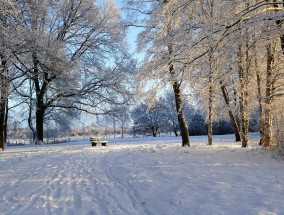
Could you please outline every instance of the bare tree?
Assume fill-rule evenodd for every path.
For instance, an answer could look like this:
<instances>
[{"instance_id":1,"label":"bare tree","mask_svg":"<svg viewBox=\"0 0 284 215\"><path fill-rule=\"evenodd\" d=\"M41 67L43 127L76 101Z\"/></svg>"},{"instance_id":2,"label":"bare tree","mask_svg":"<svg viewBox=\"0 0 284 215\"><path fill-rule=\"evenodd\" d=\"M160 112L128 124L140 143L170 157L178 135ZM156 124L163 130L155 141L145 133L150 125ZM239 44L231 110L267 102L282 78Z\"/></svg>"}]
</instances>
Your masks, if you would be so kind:
<instances>
[{"instance_id":1,"label":"bare tree","mask_svg":"<svg viewBox=\"0 0 284 215\"><path fill-rule=\"evenodd\" d=\"M10 83L13 79L17 78L17 74L9 74L9 68L11 64L12 60L12 53L18 45L17 36L17 25L19 24L18 15L18 11L11 0L1 0L0 3L0 147L3 151L6 139L7 131L8 106L8 102L9 88Z\"/></svg>"},{"instance_id":2,"label":"bare tree","mask_svg":"<svg viewBox=\"0 0 284 215\"><path fill-rule=\"evenodd\" d=\"M166 109L165 105L157 101L150 107L148 107L148 106L145 102L136 107L132 112L132 118L134 122L133 132L134 134L151 135L155 138L158 134L167 129L168 123L167 125L166 110Z\"/></svg>"},{"instance_id":3,"label":"bare tree","mask_svg":"<svg viewBox=\"0 0 284 215\"><path fill-rule=\"evenodd\" d=\"M106 113L107 103L111 103L124 104L129 98L129 87L127 81L135 67L135 63L127 53L123 45L123 41L125 30L120 20L120 16L116 7L110 0L101 5L89 0L78 0L76 1L42 1L18 2L25 25L24 34L25 46L24 44L25 53L17 55L19 62L19 69L26 73L28 78L32 81L31 93L26 91L26 89L18 90L21 96L31 99L31 107L36 104L35 113L35 143L42 143L44 134L44 121L47 113L54 109L64 108L81 110L96 114ZM114 93L118 94L118 99L114 101L111 96ZM32 117L28 117L30 122Z\"/></svg>"},{"instance_id":4,"label":"bare tree","mask_svg":"<svg viewBox=\"0 0 284 215\"><path fill-rule=\"evenodd\" d=\"M161 87L169 86L173 89L175 100L176 111L182 138L182 146L190 146L189 133L186 120L185 119L183 111L183 88L184 78L182 78L184 71L182 67L175 62L175 57L179 52L178 47L175 42L175 34L176 22L178 18L176 13L172 13L172 9L171 2L167 0L159 1L135 1L131 0L127 2L126 8L134 14L138 12L138 17L142 17L138 23L134 21L131 25L138 26L144 26L144 30L138 35L138 45L139 49L145 48L147 55L144 60L143 64L138 75L138 89L141 91L145 90L144 86L154 81L155 81L155 84L150 91L147 97L149 101L155 100L156 94Z\"/></svg>"}]
</instances>

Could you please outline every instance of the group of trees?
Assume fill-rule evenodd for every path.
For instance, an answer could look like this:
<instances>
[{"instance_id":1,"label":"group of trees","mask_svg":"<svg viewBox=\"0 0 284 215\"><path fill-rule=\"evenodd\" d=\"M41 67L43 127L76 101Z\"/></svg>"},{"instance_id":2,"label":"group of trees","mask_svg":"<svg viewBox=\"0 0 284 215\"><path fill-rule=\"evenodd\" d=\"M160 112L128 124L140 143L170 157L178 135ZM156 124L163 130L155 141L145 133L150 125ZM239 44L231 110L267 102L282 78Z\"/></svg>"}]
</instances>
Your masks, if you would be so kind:
<instances>
[{"instance_id":1,"label":"group of trees","mask_svg":"<svg viewBox=\"0 0 284 215\"><path fill-rule=\"evenodd\" d=\"M120 106L126 104L131 97L132 92L130 79L135 68L135 62L128 53L125 39L126 29L117 6L111 1L77 0L39 0L0 0L0 80L1 84L0 117L0 145L3 150L5 140L8 115L10 108L18 108L26 119L30 128L33 132L34 143L42 143L44 136L44 127L47 122L52 127L70 124L68 120L79 116L82 111L94 114L111 114L111 105Z\"/></svg>"},{"instance_id":2,"label":"group of trees","mask_svg":"<svg viewBox=\"0 0 284 215\"><path fill-rule=\"evenodd\" d=\"M184 101L184 92L190 90L199 98L199 104L206 110L208 127L208 144L212 145L213 123L219 112L227 113L230 118L237 140L242 140L242 147L248 147L249 120L253 110L257 109L259 114L260 144L267 148L283 141L283 127L282 123L284 102L284 72L283 68L284 50L284 2L279 0L163 0L126 0L125 8L129 14L128 25L143 27L138 39L138 47L146 53L137 77L139 93L148 97L155 98L160 89L171 86L175 95L176 113L179 123L183 146L189 146L188 131L184 113L182 108Z\"/></svg>"},{"instance_id":3,"label":"group of trees","mask_svg":"<svg viewBox=\"0 0 284 215\"><path fill-rule=\"evenodd\" d=\"M176 114L174 97L172 93L166 93L165 95L159 98L155 101L153 105L149 106L147 102L143 102L138 105L132 110L131 115L133 122L132 135L147 135L155 137L163 133L174 133L175 136L180 136L180 131L178 121ZM202 135L206 135L208 132L208 120L206 120L206 111L202 110L198 105L193 105L192 102L186 102L183 106L183 110L186 120L189 124L188 128L191 136ZM213 134L219 135L224 134L230 134L234 133L234 128L229 118L228 114L221 114L216 120L216 116L212 126ZM250 119L249 128L249 132L254 132L258 131L258 117L255 109Z\"/></svg>"},{"instance_id":4,"label":"group of trees","mask_svg":"<svg viewBox=\"0 0 284 215\"><path fill-rule=\"evenodd\" d=\"M132 132L134 136L139 135L150 135L154 137L162 133L169 133L173 132L175 136L180 135L180 131L179 124L174 103L173 97L171 94L167 94L166 98L162 97L155 102L149 107L147 103L143 102L135 108L131 113L133 121L133 127ZM204 114L199 110L192 108L188 105L184 105L183 109L185 116L185 118L190 124L189 130L191 131L191 135L205 135L207 131L207 126L205 121Z\"/></svg>"},{"instance_id":5,"label":"group of trees","mask_svg":"<svg viewBox=\"0 0 284 215\"><path fill-rule=\"evenodd\" d=\"M141 63L136 81L139 99L146 95L147 104L151 109L144 104L133 112L146 111L150 118L162 110L162 104L169 102L156 101L158 95L166 89L170 88L174 95L171 99L171 111L165 109L164 117L155 119L154 124L164 123L174 131L180 130L183 146L190 146L189 136L191 129L187 124L185 105L186 92L190 92L198 99L195 103L204 110L208 134L208 144L212 145L213 122L219 120L222 115L226 114L230 120L237 141L241 140L243 148L248 146L249 121L257 109L260 134L260 144L266 147L270 147L282 140L284 135L282 122L284 104L284 28L284 3L280 0L131 0L121 1L127 17L123 20L118 8L113 1L75 0L0 0L0 146L3 150L10 108L19 108L33 133L35 143L43 142L44 126L52 127L71 125L69 120L79 116L82 111L97 115L107 114L115 129L119 119L119 126L123 127L126 120L125 106L132 96L132 75L136 68L136 63L128 53L124 40L127 26L142 27L137 40L138 51L143 51L145 56ZM151 131L155 136L158 132L155 125Z\"/></svg>"},{"instance_id":6,"label":"group of trees","mask_svg":"<svg viewBox=\"0 0 284 215\"><path fill-rule=\"evenodd\" d=\"M133 121L133 133L135 136L140 134L145 135L151 135L155 137L160 133L165 132L174 132L177 137L179 131L177 119L175 112L175 108L173 106L173 96L168 96L165 98L161 98L154 103L150 108L146 102L143 102L134 109L131 114Z\"/></svg>"}]
</instances>

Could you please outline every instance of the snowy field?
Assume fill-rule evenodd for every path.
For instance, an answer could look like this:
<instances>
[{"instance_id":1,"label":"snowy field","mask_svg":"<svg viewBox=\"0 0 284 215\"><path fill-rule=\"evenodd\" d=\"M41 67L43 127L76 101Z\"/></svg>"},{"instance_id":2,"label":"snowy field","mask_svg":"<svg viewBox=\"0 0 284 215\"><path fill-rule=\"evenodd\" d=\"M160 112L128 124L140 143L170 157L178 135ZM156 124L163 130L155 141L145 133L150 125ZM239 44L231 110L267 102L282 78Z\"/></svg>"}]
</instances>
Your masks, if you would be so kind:
<instances>
[{"instance_id":1,"label":"snowy field","mask_svg":"<svg viewBox=\"0 0 284 215\"><path fill-rule=\"evenodd\" d=\"M182 148L179 138L142 138L119 140L111 140L107 147L92 147L88 141L65 144L38 146L9 146L6 151L0 153L0 215L51 215L55 214L62 215L176 215L214 214L245 215L253 214L264 215L284 214L284 160L274 152L258 147L255 140L248 149L242 149L238 143L233 142L233 136L226 136L215 136L214 146L206 146L207 137L191 137L192 147L188 148Z\"/></svg>"}]
</instances>

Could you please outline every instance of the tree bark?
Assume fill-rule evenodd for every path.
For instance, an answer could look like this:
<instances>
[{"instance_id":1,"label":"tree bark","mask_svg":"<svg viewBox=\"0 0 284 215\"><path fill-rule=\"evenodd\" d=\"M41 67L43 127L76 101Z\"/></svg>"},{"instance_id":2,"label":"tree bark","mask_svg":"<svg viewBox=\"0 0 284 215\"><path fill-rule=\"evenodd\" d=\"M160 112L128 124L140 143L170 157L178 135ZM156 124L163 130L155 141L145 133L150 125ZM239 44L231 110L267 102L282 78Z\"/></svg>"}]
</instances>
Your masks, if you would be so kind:
<instances>
[{"instance_id":1,"label":"tree bark","mask_svg":"<svg viewBox=\"0 0 284 215\"><path fill-rule=\"evenodd\" d=\"M209 93L208 109L209 113L208 114L208 145L212 145L213 139L213 78L212 63L211 54L213 53L210 53L209 60L209 65L210 69L209 74L209 86L208 95Z\"/></svg>"},{"instance_id":2,"label":"tree bark","mask_svg":"<svg viewBox=\"0 0 284 215\"><path fill-rule=\"evenodd\" d=\"M247 69L246 67L246 72L243 67L243 62L241 52L241 45L239 48L239 63L238 61L239 67L239 71L240 91L240 97L239 95L240 104L241 124L241 128L242 132L241 135L242 143L242 147L248 147L248 127L249 123L248 116L248 91L247 86L248 88L247 77L248 70L247 72L248 67Z\"/></svg>"},{"instance_id":3,"label":"tree bark","mask_svg":"<svg viewBox=\"0 0 284 215\"><path fill-rule=\"evenodd\" d=\"M263 139L263 134L264 136L263 130L264 128L263 123L264 125L263 114L262 98L261 85L261 76L259 71L257 67L257 59L255 59L256 70L257 86L258 96L259 112L259 117L258 115L259 120L259 124L260 138L259 145L262 145Z\"/></svg>"},{"instance_id":4,"label":"tree bark","mask_svg":"<svg viewBox=\"0 0 284 215\"><path fill-rule=\"evenodd\" d=\"M209 54L209 79L208 84L209 88L208 93L209 97L208 106L208 145L212 145L213 143L213 83L213 63L212 59L214 50L213 49L214 39L214 35L211 35L211 37L209 37L209 42L210 50L208 54ZM208 2L208 4L210 12L210 18L213 19L214 11L214 1L210 1L212 2ZM214 32L214 28L212 24L211 28L212 26L212 32Z\"/></svg>"},{"instance_id":5,"label":"tree bark","mask_svg":"<svg viewBox=\"0 0 284 215\"><path fill-rule=\"evenodd\" d=\"M271 42L268 42L267 49L267 63L266 74L266 78L265 101L264 121L263 134L263 138L262 145L265 147L270 147L273 145L272 128L272 114L273 90L273 67L274 59L273 52L276 50L273 50ZM282 51L283 54L284 46L284 35L280 35L280 39ZM276 23L280 28L281 24L281 21L277 19ZM274 7L278 7L278 4L275 4Z\"/></svg>"},{"instance_id":6,"label":"tree bark","mask_svg":"<svg viewBox=\"0 0 284 215\"><path fill-rule=\"evenodd\" d=\"M44 72L43 71L42 78L42 84L39 83L41 82L39 79L40 76L39 71L39 63L37 59L37 54L33 53L34 73L33 81L35 86L36 94L36 125L35 140L35 144L42 144L44 143L43 139L44 135L44 118L46 107L45 109L44 97L46 93L48 85L50 81L48 78L48 73Z\"/></svg>"},{"instance_id":7,"label":"tree bark","mask_svg":"<svg viewBox=\"0 0 284 215\"><path fill-rule=\"evenodd\" d=\"M185 120L185 119L182 106L182 98L180 86L176 80L173 84L173 88L175 96L176 105L176 109L179 123L180 127L180 131L182 139L182 146L190 146L189 135L189 133L186 121Z\"/></svg>"},{"instance_id":8,"label":"tree bark","mask_svg":"<svg viewBox=\"0 0 284 215\"><path fill-rule=\"evenodd\" d=\"M32 86L32 82L30 79L30 95L28 96L30 96L29 100L30 98L29 108L28 123L28 125L29 127L32 132L32 141L35 142L36 136L36 132L33 125L32 115L33 105L32 95L33 93Z\"/></svg>"},{"instance_id":9,"label":"tree bark","mask_svg":"<svg viewBox=\"0 0 284 215\"><path fill-rule=\"evenodd\" d=\"M0 101L0 147L3 151L5 147L5 130L6 112L8 96L7 76L8 70L8 63L4 56L1 56L1 62L0 81L1 94Z\"/></svg>"},{"instance_id":10,"label":"tree bark","mask_svg":"<svg viewBox=\"0 0 284 215\"><path fill-rule=\"evenodd\" d=\"M208 145L212 145L213 139L213 87L210 83L209 90L209 108L208 125Z\"/></svg>"},{"instance_id":11,"label":"tree bark","mask_svg":"<svg viewBox=\"0 0 284 215\"><path fill-rule=\"evenodd\" d=\"M8 115L9 111L8 106L9 99L8 101L8 96L7 94L6 103L6 111L5 115L4 128L4 142L7 143L7 134L8 120Z\"/></svg>"},{"instance_id":12,"label":"tree bark","mask_svg":"<svg viewBox=\"0 0 284 215\"><path fill-rule=\"evenodd\" d=\"M121 128L121 137L124 138L124 115L123 118Z\"/></svg>"},{"instance_id":13,"label":"tree bark","mask_svg":"<svg viewBox=\"0 0 284 215\"><path fill-rule=\"evenodd\" d=\"M157 126L152 126L151 129L153 137L157 137L159 127Z\"/></svg>"},{"instance_id":14,"label":"tree bark","mask_svg":"<svg viewBox=\"0 0 284 215\"><path fill-rule=\"evenodd\" d=\"M178 136L178 134L176 130L173 131L176 137Z\"/></svg>"},{"instance_id":15,"label":"tree bark","mask_svg":"<svg viewBox=\"0 0 284 215\"><path fill-rule=\"evenodd\" d=\"M169 65L169 71L172 77L172 85L175 97L176 110L178 118L179 125L180 127L180 131L182 139L182 146L190 146L189 135L189 133L186 121L184 116L183 107L182 96L181 91L181 87L176 78L176 72L174 68L173 62L170 59ZM172 53L173 55L172 47L168 45L169 55L171 59Z\"/></svg>"},{"instance_id":16,"label":"tree bark","mask_svg":"<svg viewBox=\"0 0 284 215\"><path fill-rule=\"evenodd\" d=\"M265 147L271 147L272 145L272 112L271 108L272 100L272 90L271 86L272 80L272 67L274 59L273 57L272 50L272 46L270 42L267 46L267 61L266 80L266 90L265 97L266 95L265 102L264 122L264 126L263 145Z\"/></svg>"},{"instance_id":17,"label":"tree bark","mask_svg":"<svg viewBox=\"0 0 284 215\"><path fill-rule=\"evenodd\" d=\"M0 147L3 151L4 149L5 144L4 139L5 139L4 134L4 123L5 119L4 121L5 117L5 103L2 99L4 98L1 96L0 109ZM2 92L1 93L2 95Z\"/></svg>"},{"instance_id":18,"label":"tree bark","mask_svg":"<svg viewBox=\"0 0 284 215\"><path fill-rule=\"evenodd\" d=\"M174 93L175 99L176 110L180 129L180 133L182 138L182 146L190 146L189 135L189 133L186 121L184 116L181 89L181 85L177 79L177 75L174 66L173 59L172 61L173 55L172 39L173 37L172 28L173 20L169 18L169 23L166 23L167 29L167 36L169 37L168 46L167 44L169 61L168 66L169 72L171 76L172 85ZM163 0L162 4L166 4L170 1L168 0Z\"/></svg>"},{"instance_id":19,"label":"tree bark","mask_svg":"<svg viewBox=\"0 0 284 215\"><path fill-rule=\"evenodd\" d=\"M234 115L230 105L230 101L229 96L227 90L225 86L222 82L220 82L221 86L222 93L226 104L229 110L229 116L230 118L234 129L235 137L236 142L241 141L241 137L239 127L236 119Z\"/></svg>"},{"instance_id":20,"label":"tree bark","mask_svg":"<svg viewBox=\"0 0 284 215\"><path fill-rule=\"evenodd\" d=\"M44 119L45 111L44 107L43 98L38 98L38 101L36 113L36 138L35 143L38 144L42 144L44 143L43 139L44 135Z\"/></svg>"}]
</instances>

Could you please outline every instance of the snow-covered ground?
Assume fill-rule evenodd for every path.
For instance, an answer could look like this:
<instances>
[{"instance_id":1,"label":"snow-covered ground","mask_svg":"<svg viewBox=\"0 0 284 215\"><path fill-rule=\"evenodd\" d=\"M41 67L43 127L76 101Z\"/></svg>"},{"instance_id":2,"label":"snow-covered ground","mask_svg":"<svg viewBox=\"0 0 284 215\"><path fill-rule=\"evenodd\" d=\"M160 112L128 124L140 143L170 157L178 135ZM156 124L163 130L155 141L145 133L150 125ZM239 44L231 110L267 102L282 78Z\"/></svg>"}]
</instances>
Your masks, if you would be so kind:
<instances>
[{"instance_id":1,"label":"snow-covered ground","mask_svg":"<svg viewBox=\"0 0 284 215\"><path fill-rule=\"evenodd\" d=\"M206 146L207 137L191 137L192 147L186 148L180 147L180 139L175 137L167 138L140 138L120 140L111 140L107 147L92 147L88 141L64 144L37 146L26 146L8 147L6 151L0 153L0 215L42 215L46 214L73 215L124 215L150 215L231 214L257 214L261 215L284 214L284 161L272 151L263 149L257 146L256 142L251 142L251 146L247 149L241 148L239 143L235 143L231 135L225 136L215 136L213 146Z\"/></svg>"}]
</instances>

